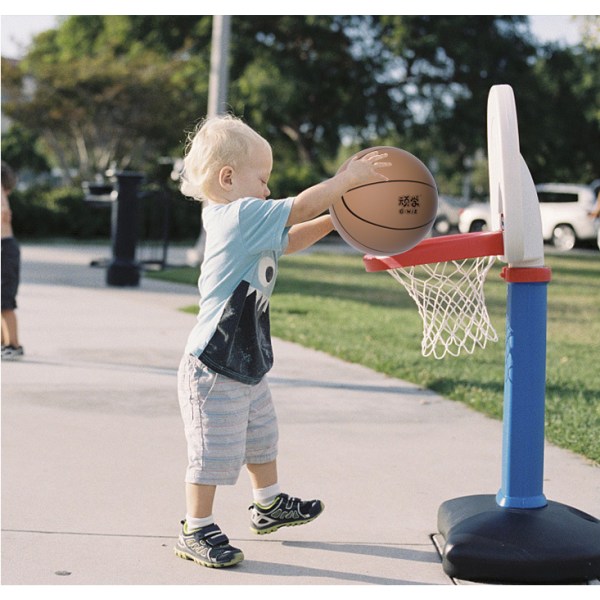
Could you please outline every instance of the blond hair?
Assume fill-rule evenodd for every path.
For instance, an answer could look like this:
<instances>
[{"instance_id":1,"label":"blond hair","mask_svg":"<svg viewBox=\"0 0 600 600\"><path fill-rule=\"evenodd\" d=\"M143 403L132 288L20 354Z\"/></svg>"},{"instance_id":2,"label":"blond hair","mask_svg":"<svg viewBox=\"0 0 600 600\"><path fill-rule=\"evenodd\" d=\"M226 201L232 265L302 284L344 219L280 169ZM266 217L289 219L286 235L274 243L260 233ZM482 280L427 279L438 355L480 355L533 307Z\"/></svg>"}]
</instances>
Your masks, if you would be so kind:
<instances>
[{"instance_id":1,"label":"blond hair","mask_svg":"<svg viewBox=\"0 0 600 600\"><path fill-rule=\"evenodd\" d=\"M204 119L199 125L189 140L183 163L183 169L181 177L181 192L186 196L200 200L211 198L211 190L218 178L220 170L225 166L238 167L250 158L258 142L270 146L266 140L240 119L231 115L221 115Z\"/></svg>"}]
</instances>

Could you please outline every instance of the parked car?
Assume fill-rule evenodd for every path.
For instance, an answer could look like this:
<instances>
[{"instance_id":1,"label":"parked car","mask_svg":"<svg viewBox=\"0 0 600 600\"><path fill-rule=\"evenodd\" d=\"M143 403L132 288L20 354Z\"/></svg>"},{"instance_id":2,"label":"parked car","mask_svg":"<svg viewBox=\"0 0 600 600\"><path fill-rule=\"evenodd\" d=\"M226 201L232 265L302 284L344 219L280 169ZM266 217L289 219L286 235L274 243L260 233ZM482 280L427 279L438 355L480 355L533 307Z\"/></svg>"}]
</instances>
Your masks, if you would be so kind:
<instances>
[{"instance_id":1,"label":"parked car","mask_svg":"<svg viewBox=\"0 0 600 600\"><path fill-rule=\"evenodd\" d=\"M469 201L462 198L443 195L438 196L438 213L433 228L436 233L444 236L452 231L458 231L459 213L469 205Z\"/></svg>"},{"instance_id":2,"label":"parked car","mask_svg":"<svg viewBox=\"0 0 600 600\"><path fill-rule=\"evenodd\" d=\"M599 223L589 217L598 192L593 185L573 184L545 183L536 185L536 189L540 205L540 210L542 225L542 233L544 241L552 243L559 250L569 250L574 247L577 242L594 240L598 238ZM491 216L489 203L475 203L470 205L462 211L459 217L459 231L463 233L488 230L490 226Z\"/></svg>"},{"instance_id":3,"label":"parked car","mask_svg":"<svg viewBox=\"0 0 600 600\"><path fill-rule=\"evenodd\" d=\"M490 228L491 220L491 208L489 202L474 202L460 212L459 219L459 232L462 233L485 231Z\"/></svg>"}]
</instances>

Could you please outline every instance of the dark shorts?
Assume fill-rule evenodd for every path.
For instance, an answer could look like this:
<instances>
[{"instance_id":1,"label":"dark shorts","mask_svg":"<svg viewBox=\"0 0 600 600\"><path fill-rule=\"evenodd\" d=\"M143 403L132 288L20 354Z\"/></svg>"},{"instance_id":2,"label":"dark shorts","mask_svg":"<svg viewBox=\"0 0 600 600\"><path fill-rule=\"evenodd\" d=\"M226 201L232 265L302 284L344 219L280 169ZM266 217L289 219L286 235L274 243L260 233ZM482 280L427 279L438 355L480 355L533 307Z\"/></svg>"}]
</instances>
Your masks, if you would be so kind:
<instances>
[{"instance_id":1,"label":"dark shorts","mask_svg":"<svg viewBox=\"0 0 600 600\"><path fill-rule=\"evenodd\" d=\"M19 284L20 268L20 248L15 238L5 238L1 240L1 310L13 310L17 308L16 298Z\"/></svg>"}]
</instances>

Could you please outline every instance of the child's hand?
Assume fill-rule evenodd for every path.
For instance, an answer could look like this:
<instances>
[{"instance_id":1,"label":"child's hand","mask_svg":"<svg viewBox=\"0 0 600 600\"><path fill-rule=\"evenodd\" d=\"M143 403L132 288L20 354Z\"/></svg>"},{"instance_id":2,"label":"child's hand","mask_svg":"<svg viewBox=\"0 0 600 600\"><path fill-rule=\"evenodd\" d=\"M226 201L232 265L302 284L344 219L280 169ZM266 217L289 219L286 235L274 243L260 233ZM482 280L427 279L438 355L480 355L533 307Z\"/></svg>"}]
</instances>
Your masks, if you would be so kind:
<instances>
[{"instance_id":1,"label":"child's hand","mask_svg":"<svg viewBox=\"0 0 600 600\"><path fill-rule=\"evenodd\" d=\"M351 187L355 187L361 185L378 181L387 181L388 177L378 171L378 169L386 168L392 166L392 162L382 162L383 159L387 158L388 154L373 151L359 158L355 157L348 164L346 168L343 172L348 179Z\"/></svg>"},{"instance_id":2,"label":"child's hand","mask_svg":"<svg viewBox=\"0 0 600 600\"><path fill-rule=\"evenodd\" d=\"M388 180L386 176L378 172L378 170L392 166L391 162L381 162L389 155L375 150L359 158L353 158L347 165L345 169L337 173L334 177L309 188L296 196L286 225L291 226L311 220L320 215L343 196L347 191L358 186Z\"/></svg>"}]
</instances>

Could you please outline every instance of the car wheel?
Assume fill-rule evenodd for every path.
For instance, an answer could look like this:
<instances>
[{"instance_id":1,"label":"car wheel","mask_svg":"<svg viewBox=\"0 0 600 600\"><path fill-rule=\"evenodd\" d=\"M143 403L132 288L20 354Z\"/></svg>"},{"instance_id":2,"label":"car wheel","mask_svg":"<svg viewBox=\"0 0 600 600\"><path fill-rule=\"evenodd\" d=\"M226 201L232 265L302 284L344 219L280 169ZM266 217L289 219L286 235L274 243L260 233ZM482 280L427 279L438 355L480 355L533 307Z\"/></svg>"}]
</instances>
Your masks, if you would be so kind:
<instances>
[{"instance_id":1,"label":"car wheel","mask_svg":"<svg viewBox=\"0 0 600 600\"><path fill-rule=\"evenodd\" d=\"M555 227L552 234L552 242L555 248L564 251L571 250L575 246L576 240L576 236L573 229L570 225L562 224Z\"/></svg>"},{"instance_id":2,"label":"car wheel","mask_svg":"<svg viewBox=\"0 0 600 600\"><path fill-rule=\"evenodd\" d=\"M450 224L447 218L441 217L435 220L434 226L434 230L439 234L446 235L450 230Z\"/></svg>"},{"instance_id":3,"label":"car wheel","mask_svg":"<svg viewBox=\"0 0 600 600\"><path fill-rule=\"evenodd\" d=\"M487 231L488 227L486 222L482 220L476 220L471 223L469 230L471 232L478 232Z\"/></svg>"}]
</instances>

